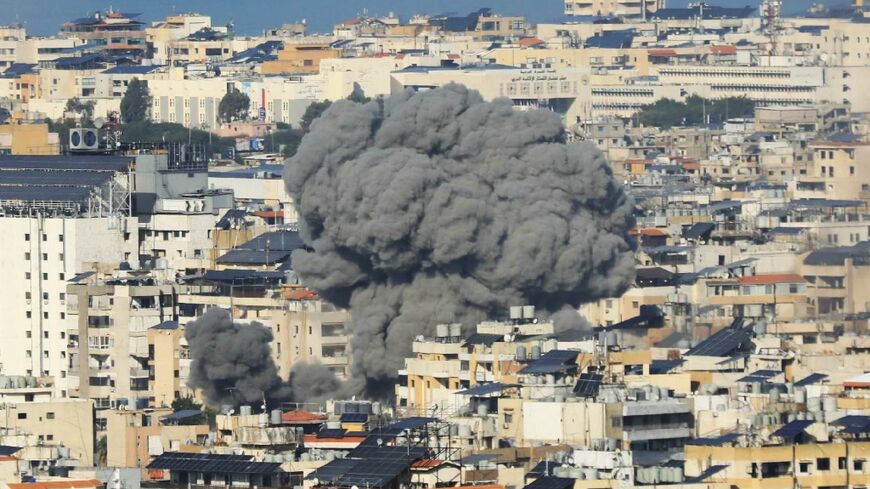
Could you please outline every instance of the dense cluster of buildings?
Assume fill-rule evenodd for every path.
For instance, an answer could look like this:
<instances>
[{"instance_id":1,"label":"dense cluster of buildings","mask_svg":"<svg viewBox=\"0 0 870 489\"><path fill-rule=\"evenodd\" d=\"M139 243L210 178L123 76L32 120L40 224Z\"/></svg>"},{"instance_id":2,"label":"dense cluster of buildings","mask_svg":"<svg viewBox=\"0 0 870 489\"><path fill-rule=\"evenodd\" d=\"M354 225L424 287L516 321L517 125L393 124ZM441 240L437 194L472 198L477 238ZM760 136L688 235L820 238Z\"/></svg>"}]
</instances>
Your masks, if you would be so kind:
<instances>
[{"instance_id":1,"label":"dense cluster of buildings","mask_svg":"<svg viewBox=\"0 0 870 489\"><path fill-rule=\"evenodd\" d=\"M870 15L861 2L843 9L816 8L804 17L782 17L777 0L769 0L759 9L705 5L668 9L661 0L565 0L565 22L538 25L484 8L466 15L362 16L338 23L330 33L312 35L303 21L245 37L201 14L183 13L152 22L110 9L64 23L55 37L31 37L22 26L0 27L0 230L4 325L0 330L0 489L185 487L394 489L479 486L488 489L608 489L664 485L688 489L766 488L865 489L870 481L870 312L870 99L859 81L870 77ZM260 322L272 331L272 358L285 381L298 361L317 361L343 379L353 366L348 314L307 289L292 268L291 253L304 246L277 156L247 145L244 156L212 154L207 148L154 141L106 148L114 136L98 126L92 147L80 148L88 127L64 140L45 121L69 118L69 100L93 104L93 120L114 120L131 80L144 81L152 98L148 118L246 141L287 126L297 129L311 103L357 96L376 98L407 89L421 91L458 81L490 99L506 96L517 110L546 109L561 115L569 140L589 140L601 149L635 205L636 277L625 294L585 304L580 310L592 329L559 331L529 306L518 305L464 334L457 325L440 325L432 337L417 337L389 399L201 408L199 394L187 387L191 361L184 327L212 307L227 309L238 323ZM641 123L637 112L664 98L685 102L697 95L706 101L747 96L755 112L663 128ZM219 102L234 90L250 99L248 118L222 121Z\"/></svg>"}]
</instances>

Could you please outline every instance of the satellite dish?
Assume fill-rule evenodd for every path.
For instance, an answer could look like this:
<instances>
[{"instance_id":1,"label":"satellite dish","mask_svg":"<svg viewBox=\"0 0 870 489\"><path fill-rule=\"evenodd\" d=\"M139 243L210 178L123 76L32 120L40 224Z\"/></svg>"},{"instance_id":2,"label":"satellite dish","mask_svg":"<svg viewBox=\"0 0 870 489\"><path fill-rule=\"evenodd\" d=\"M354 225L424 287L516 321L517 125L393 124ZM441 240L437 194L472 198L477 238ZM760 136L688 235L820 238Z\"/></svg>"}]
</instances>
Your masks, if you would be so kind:
<instances>
[{"instance_id":1,"label":"satellite dish","mask_svg":"<svg viewBox=\"0 0 870 489\"><path fill-rule=\"evenodd\" d=\"M106 125L107 121L108 120L102 117L98 117L100 118L97 118L93 121L95 126L98 128L102 128Z\"/></svg>"},{"instance_id":2,"label":"satellite dish","mask_svg":"<svg viewBox=\"0 0 870 489\"><path fill-rule=\"evenodd\" d=\"M383 439L379 438L377 440L377 444L380 448L383 444Z\"/></svg>"}]
</instances>

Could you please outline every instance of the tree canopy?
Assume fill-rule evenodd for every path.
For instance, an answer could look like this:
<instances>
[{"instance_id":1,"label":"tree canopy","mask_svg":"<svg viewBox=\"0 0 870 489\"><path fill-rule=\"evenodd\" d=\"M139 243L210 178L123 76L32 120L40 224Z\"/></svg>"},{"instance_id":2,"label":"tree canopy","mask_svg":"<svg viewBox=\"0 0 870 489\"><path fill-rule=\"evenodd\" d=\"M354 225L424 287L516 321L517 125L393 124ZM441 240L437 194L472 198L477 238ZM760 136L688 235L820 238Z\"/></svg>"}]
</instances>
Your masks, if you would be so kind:
<instances>
[{"instance_id":1,"label":"tree canopy","mask_svg":"<svg viewBox=\"0 0 870 489\"><path fill-rule=\"evenodd\" d=\"M220 119L225 122L230 122L236 120L243 120L247 118L248 113L250 106L250 98L245 94L235 89L227 92L220 101L218 109Z\"/></svg>"},{"instance_id":2,"label":"tree canopy","mask_svg":"<svg viewBox=\"0 0 870 489\"><path fill-rule=\"evenodd\" d=\"M133 78L130 82L120 104L121 118L124 123L128 123L141 122L147 120L152 98L146 82L141 81L137 78Z\"/></svg>"},{"instance_id":3,"label":"tree canopy","mask_svg":"<svg viewBox=\"0 0 870 489\"><path fill-rule=\"evenodd\" d=\"M311 124L318 118L331 106L332 102L328 100L324 100L326 101L314 102L309 105L300 120L300 127L303 133L309 132Z\"/></svg>"},{"instance_id":4,"label":"tree canopy","mask_svg":"<svg viewBox=\"0 0 870 489\"><path fill-rule=\"evenodd\" d=\"M667 98L663 98L637 112L635 116L639 124L665 128L694 125L706 123L721 123L730 118L754 115L754 103L748 97L731 97L719 99L706 99L696 95L691 95L683 102Z\"/></svg>"}]
</instances>

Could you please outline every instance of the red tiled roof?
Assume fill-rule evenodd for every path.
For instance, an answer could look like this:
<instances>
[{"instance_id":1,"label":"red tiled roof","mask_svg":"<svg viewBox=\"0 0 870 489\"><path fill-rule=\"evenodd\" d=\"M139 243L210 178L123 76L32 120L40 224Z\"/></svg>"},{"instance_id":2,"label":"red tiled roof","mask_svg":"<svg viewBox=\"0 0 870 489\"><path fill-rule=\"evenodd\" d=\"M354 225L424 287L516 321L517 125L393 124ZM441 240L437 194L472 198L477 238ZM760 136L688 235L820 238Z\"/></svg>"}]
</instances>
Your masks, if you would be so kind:
<instances>
[{"instance_id":1,"label":"red tiled roof","mask_svg":"<svg viewBox=\"0 0 870 489\"><path fill-rule=\"evenodd\" d=\"M648 228L640 229L634 228L629 232L633 236L641 235L646 236L670 236L667 232L663 230L655 228Z\"/></svg>"},{"instance_id":2,"label":"red tiled roof","mask_svg":"<svg viewBox=\"0 0 870 489\"><path fill-rule=\"evenodd\" d=\"M321 423L326 420L326 416L312 413L302 410L293 410L282 413L282 422L287 423Z\"/></svg>"},{"instance_id":3,"label":"red tiled roof","mask_svg":"<svg viewBox=\"0 0 870 489\"><path fill-rule=\"evenodd\" d=\"M735 46L725 45L715 45L710 47L711 52L715 54L727 55L731 55L736 54L737 50Z\"/></svg>"},{"instance_id":4,"label":"red tiled roof","mask_svg":"<svg viewBox=\"0 0 870 489\"><path fill-rule=\"evenodd\" d=\"M650 49L648 52L649 56L654 57L673 57L677 56L676 50L670 49Z\"/></svg>"},{"instance_id":5,"label":"red tiled roof","mask_svg":"<svg viewBox=\"0 0 870 489\"><path fill-rule=\"evenodd\" d=\"M739 283L744 284L769 284L782 283L805 282L804 278L798 274L760 274L762 275L744 276L739 278Z\"/></svg>"},{"instance_id":6,"label":"red tiled roof","mask_svg":"<svg viewBox=\"0 0 870 489\"><path fill-rule=\"evenodd\" d=\"M449 54L447 54L447 59L454 60L460 59L460 55L459 54L451 53Z\"/></svg>"},{"instance_id":7,"label":"red tiled roof","mask_svg":"<svg viewBox=\"0 0 870 489\"><path fill-rule=\"evenodd\" d=\"M701 165L697 162L684 162L682 165L684 169L689 170L699 170Z\"/></svg>"},{"instance_id":8,"label":"red tiled roof","mask_svg":"<svg viewBox=\"0 0 870 489\"><path fill-rule=\"evenodd\" d=\"M284 216L284 212L280 210L266 210L262 211L255 211L253 214L256 216L266 218L271 218L282 217Z\"/></svg>"},{"instance_id":9,"label":"red tiled roof","mask_svg":"<svg viewBox=\"0 0 870 489\"><path fill-rule=\"evenodd\" d=\"M284 295L286 299L299 300L316 300L319 296L316 292L302 288L304 289L290 290L286 291Z\"/></svg>"},{"instance_id":10,"label":"red tiled roof","mask_svg":"<svg viewBox=\"0 0 870 489\"><path fill-rule=\"evenodd\" d=\"M358 19L352 19L341 22L337 25L342 26L348 26L357 25L361 23L362 22Z\"/></svg>"},{"instance_id":11,"label":"red tiled roof","mask_svg":"<svg viewBox=\"0 0 870 489\"><path fill-rule=\"evenodd\" d=\"M3 455L1 456L0 457L0 462L11 461L16 461L19 459L15 457L10 455Z\"/></svg>"},{"instance_id":12,"label":"red tiled roof","mask_svg":"<svg viewBox=\"0 0 870 489\"><path fill-rule=\"evenodd\" d=\"M528 47L537 45L544 44L544 41L536 37L526 37L521 39L516 43L520 46Z\"/></svg>"},{"instance_id":13,"label":"red tiled roof","mask_svg":"<svg viewBox=\"0 0 870 489\"><path fill-rule=\"evenodd\" d=\"M439 466L445 462L439 459L421 459L412 463L411 468L433 468Z\"/></svg>"}]
</instances>

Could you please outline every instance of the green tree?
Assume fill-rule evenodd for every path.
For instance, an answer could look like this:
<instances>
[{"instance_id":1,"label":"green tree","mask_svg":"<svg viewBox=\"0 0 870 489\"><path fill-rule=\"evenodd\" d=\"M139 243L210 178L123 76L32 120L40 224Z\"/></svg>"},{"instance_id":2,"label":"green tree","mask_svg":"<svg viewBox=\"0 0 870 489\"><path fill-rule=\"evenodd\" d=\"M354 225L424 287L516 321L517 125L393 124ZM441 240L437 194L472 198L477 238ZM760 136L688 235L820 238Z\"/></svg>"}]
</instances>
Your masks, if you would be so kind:
<instances>
[{"instance_id":1,"label":"green tree","mask_svg":"<svg viewBox=\"0 0 870 489\"><path fill-rule=\"evenodd\" d=\"M124 96L121 101L120 108L122 121L126 123L141 122L147 120L148 116L148 112L151 106L152 98L146 82L141 81L137 78L133 78L130 82Z\"/></svg>"},{"instance_id":2,"label":"green tree","mask_svg":"<svg viewBox=\"0 0 870 489\"><path fill-rule=\"evenodd\" d=\"M225 122L230 122L236 120L246 119L250 105L250 100L247 95L233 88L225 94L221 100L218 107L220 119Z\"/></svg>"},{"instance_id":3,"label":"green tree","mask_svg":"<svg viewBox=\"0 0 870 489\"><path fill-rule=\"evenodd\" d=\"M89 126L93 124L94 106L94 101L82 102L77 96L68 100L65 107L65 113L70 114L75 114L81 118L82 126Z\"/></svg>"},{"instance_id":4,"label":"green tree","mask_svg":"<svg viewBox=\"0 0 870 489\"><path fill-rule=\"evenodd\" d=\"M720 99L708 99L695 95L691 95L682 102L667 98L659 99L653 104L645 107L634 115L637 122L644 125L665 128L665 129L676 126L686 126L710 123L721 123L730 118L752 116L754 112L754 103L748 97L731 97Z\"/></svg>"},{"instance_id":5,"label":"green tree","mask_svg":"<svg viewBox=\"0 0 870 489\"><path fill-rule=\"evenodd\" d=\"M180 124L174 123L153 123L146 121L122 125L122 142L135 143L185 143L189 141L195 144L208 145L212 153L220 153L226 148L235 146L234 138L224 138L209 134L209 132L197 129L190 129Z\"/></svg>"},{"instance_id":6,"label":"green tree","mask_svg":"<svg viewBox=\"0 0 870 489\"><path fill-rule=\"evenodd\" d=\"M94 448L95 462L99 467L105 467L107 463L107 438L104 434L104 436L100 437L96 444Z\"/></svg>"},{"instance_id":7,"label":"green tree","mask_svg":"<svg viewBox=\"0 0 870 489\"><path fill-rule=\"evenodd\" d=\"M309 132L311 124L318 118L331 106L332 102L328 100L320 102L314 102L309 105L300 120L300 127L303 133Z\"/></svg>"},{"instance_id":8,"label":"green tree","mask_svg":"<svg viewBox=\"0 0 870 489\"><path fill-rule=\"evenodd\" d=\"M296 152L301 141L303 135L301 131L292 129L280 129L275 131L265 138L266 151L274 153L281 152L284 157L292 157Z\"/></svg>"}]
</instances>

